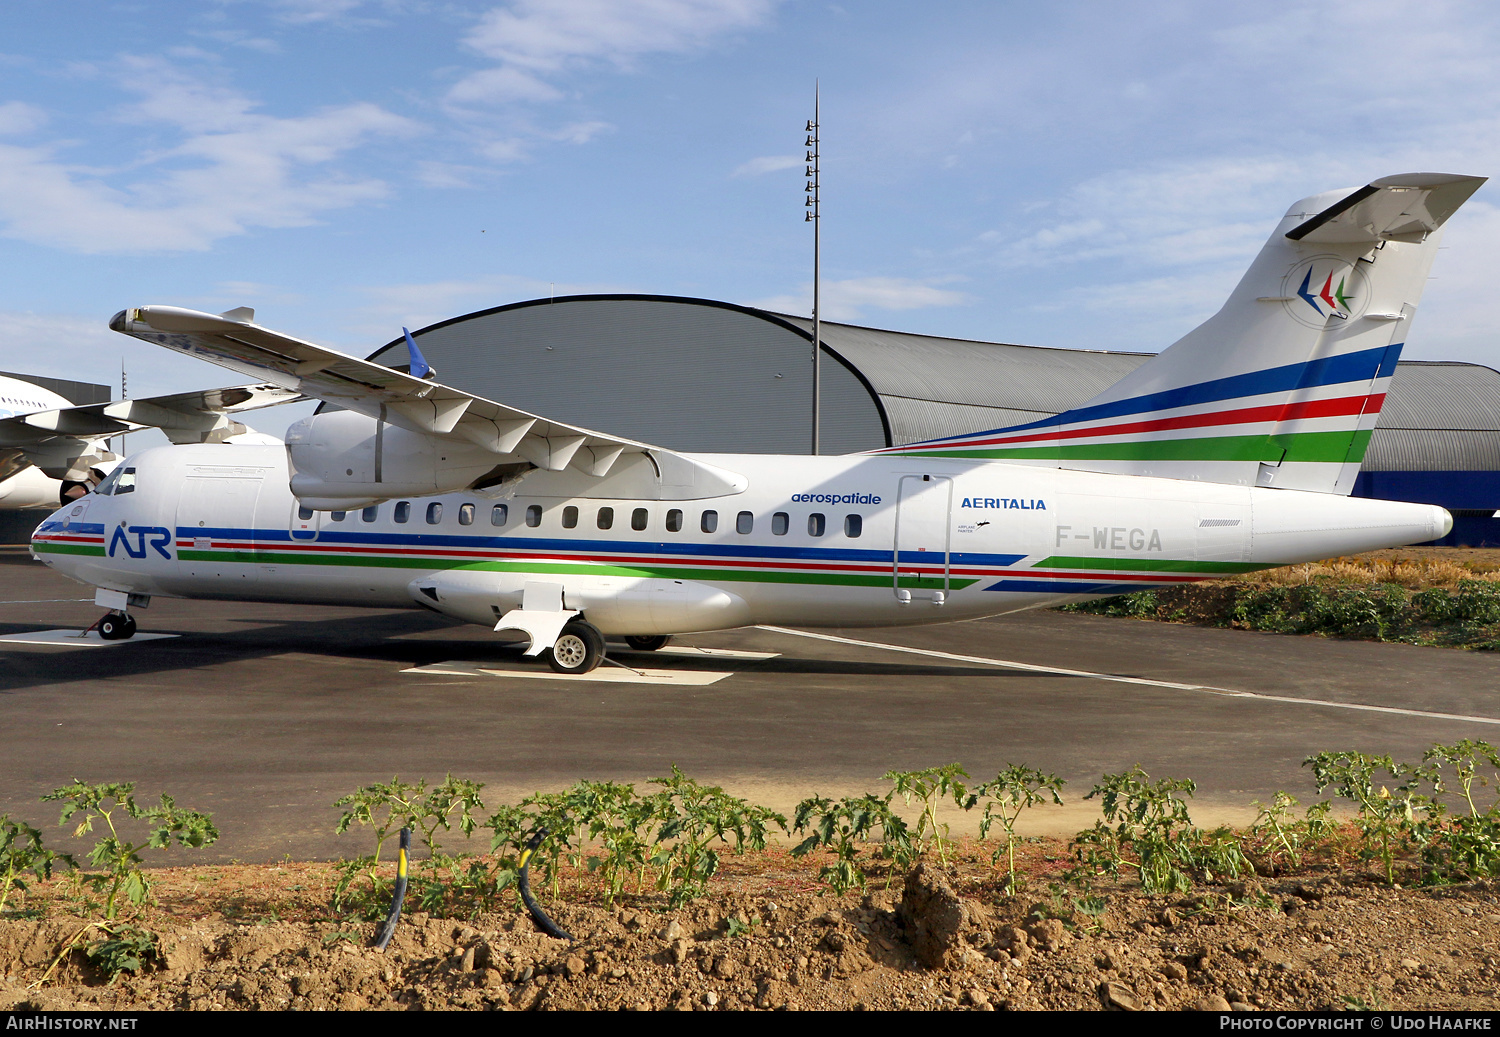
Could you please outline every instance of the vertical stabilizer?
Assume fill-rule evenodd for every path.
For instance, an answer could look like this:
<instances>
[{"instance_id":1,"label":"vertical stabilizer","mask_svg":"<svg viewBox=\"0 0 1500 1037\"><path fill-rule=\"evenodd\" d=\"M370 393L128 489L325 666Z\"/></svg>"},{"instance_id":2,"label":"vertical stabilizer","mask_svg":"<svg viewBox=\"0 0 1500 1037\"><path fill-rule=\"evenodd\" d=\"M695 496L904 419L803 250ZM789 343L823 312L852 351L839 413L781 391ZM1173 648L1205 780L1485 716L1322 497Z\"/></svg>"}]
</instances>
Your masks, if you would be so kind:
<instances>
[{"instance_id":1,"label":"vertical stabilizer","mask_svg":"<svg viewBox=\"0 0 1500 1037\"><path fill-rule=\"evenodd\" d=\"M1219 313L1116 384L1079 407L1040 422L892 449L891 453L982 458L1082 470L1349 494L1436 253L1442 224L1484 182L1484 178L1419 172L1380 179L1362 188L1315 195L1292 206Z\"/></svg>"}]
</instances>

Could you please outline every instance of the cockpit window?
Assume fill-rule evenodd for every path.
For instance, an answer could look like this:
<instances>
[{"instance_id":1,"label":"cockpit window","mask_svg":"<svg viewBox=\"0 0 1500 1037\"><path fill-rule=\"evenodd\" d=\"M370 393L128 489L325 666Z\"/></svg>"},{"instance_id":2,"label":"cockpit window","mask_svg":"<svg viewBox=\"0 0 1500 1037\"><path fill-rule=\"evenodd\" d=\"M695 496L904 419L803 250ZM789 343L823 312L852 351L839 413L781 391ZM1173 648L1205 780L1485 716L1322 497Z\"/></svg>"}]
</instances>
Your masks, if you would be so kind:
<instances>
[{"instance_id":1,"label":"cockpit window","mask_svg":"<svg viewBox=\"0 0 1500 1037\"><path fill-rule=\"evenodd\" d=\"M123 474L123 466L118 466L93 490L96 494L105 496L112 495Z\"/></svg>"},{"instance_id":2,"label":"cockpit window","mask_svg":"<svg viewBox=\"0 0 1500 1037\"><path fill-rule=\"evenodd\" d=\"M120 475L119 481L114 488L113 493L117 495L134 492L136 488L136 469L133 467L127 467Z\"/></svg>"}]
</instances>

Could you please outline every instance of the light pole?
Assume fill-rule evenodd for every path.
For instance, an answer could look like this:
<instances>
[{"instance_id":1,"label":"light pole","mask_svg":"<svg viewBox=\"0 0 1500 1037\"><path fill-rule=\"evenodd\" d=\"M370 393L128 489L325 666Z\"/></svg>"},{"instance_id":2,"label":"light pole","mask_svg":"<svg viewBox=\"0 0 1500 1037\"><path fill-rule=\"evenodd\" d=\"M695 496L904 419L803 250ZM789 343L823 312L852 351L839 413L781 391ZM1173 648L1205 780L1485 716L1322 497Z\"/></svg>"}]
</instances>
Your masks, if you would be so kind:
<instances>
[{"instance_id":1,"label":"light pole","mask_svg":"<svg viewBox=\"0 0 1500 1037\"><path fill-rule=\"evenodd\" d=\"M806 123L806 152L805 222L813 222L814 242L813 298L812 311L812 359L813 363L811 453L818 456L820 451L820 164L819 85L815 79L815 95L814 118Z\"/></svg>"}]
</instances>

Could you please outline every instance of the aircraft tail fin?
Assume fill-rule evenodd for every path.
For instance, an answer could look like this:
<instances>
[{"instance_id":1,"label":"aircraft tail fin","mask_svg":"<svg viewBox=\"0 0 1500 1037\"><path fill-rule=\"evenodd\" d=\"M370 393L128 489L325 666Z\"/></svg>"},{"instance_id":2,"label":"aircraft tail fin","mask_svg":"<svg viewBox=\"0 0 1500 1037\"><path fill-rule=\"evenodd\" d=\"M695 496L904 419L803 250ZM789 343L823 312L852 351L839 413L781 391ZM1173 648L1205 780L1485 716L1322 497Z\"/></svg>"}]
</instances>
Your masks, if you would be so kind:
<instances>
[{"instance_id":1,"label":"aircraft tail fin","mask_svg":"<svg viewBox=\"0 0 1500 1037\"><path fill-rule=\"evenodd\" d=\"M1484 183L1484 178L1419 172L1383 178L1364 187L1312 196L1292 206L1219 313L1108 389L1076 408L1039 422L890 449L889 453L980 458L1071 469L1349 494L1414 315L1446 219Z\"/></svg>"}]
</instances>

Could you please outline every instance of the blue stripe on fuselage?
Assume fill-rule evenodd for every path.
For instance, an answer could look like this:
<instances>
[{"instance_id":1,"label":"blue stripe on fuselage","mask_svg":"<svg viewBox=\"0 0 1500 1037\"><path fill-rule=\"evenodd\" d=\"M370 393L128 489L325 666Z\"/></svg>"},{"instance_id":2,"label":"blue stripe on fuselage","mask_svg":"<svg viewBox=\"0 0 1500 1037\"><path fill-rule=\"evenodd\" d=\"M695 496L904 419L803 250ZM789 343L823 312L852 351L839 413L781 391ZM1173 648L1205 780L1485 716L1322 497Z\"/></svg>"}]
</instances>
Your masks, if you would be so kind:
<instances>
[{"instance_id":1,"label":"blue stripe on fuselage","mask_svg":"<svg viewBox=\"0 0 1500 1037\"><path fill-rule=\"evenodd\" d=\"M908 444L903 449L938 443L957 443L1002 433L1023 431L1133 415L1240 398L1348 382L1367 382L1394 373L1403 344L1394 344L1331 357L1212 380L1161 392L1064 412L1055 416L1025 424Z\"/></svg>"},{"instance_id":2,"label":"blue stripe on fuselage","mask_svg":"<svg viewBox=\"0 0 1500 1037\"><path fill-rule=\"evenodd\" d=\"M892 550L862 550L826 548L618 541L614 540L428 534L335 532L324 528L316 538L295 538L285 529L264 530L222 527L178 527L177 536L184 540L196 538L253 540L263 542L419 548L438 550L464 549L521 550L564 553L697 555L718 558L751 558L772 560L884 563L892 561ZM955 552L949 556L949 565L1010 566L1026 557L1024 553L1002 554ZM902 551L900 561L941 563L942 552Z\"/></svg>"}]
</instances>

